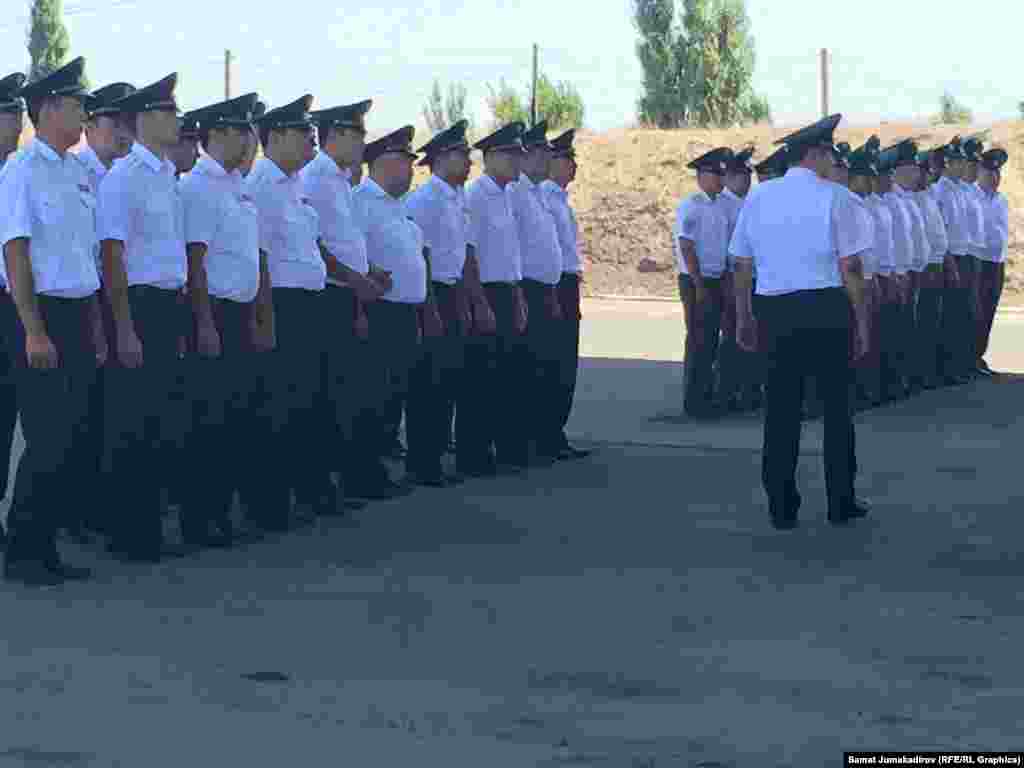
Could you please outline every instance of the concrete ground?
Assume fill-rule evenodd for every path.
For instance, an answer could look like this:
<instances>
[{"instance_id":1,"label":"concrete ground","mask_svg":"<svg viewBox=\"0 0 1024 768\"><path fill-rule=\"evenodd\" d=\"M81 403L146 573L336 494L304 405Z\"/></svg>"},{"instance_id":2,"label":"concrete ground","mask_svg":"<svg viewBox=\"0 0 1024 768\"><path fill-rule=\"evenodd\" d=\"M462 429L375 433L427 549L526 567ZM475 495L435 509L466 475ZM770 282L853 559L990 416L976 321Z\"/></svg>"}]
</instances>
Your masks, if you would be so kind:
<instances>
[{"instance_id":1,"label":"concrete ground","mask_svg":"<svg viewBox=\"0 0 1024 768\"><path fill-rule=\"evenodd\" d=\"M1024 670L1018 660L1023 623L1020 507L1023 485L1013 480L1024 443L1024 378L1012 375L937 392L857 417L862 491L876 505L873 517L843 531L825 524L820 424L806 425L800 471L803 528L786 534L769 528L760 485L760 421L750 416L697 425L678 416L682 317L673 303L589 301L584 308L583 368L570 434L600 451L588 460L449 490L421 490L408 499L372 505L349 521L326 522L286 537L156 567L119 565L89 552L70 550L98 570L95 581L35 593L0 585L0 768L11 766L361 766L513 767L583 765L633 768L838 765L843 749L1019 749L1024 723ZM997 369L1024 372L1023 315L1000 316L990 362Z\"/></svg>"}]
</instances>

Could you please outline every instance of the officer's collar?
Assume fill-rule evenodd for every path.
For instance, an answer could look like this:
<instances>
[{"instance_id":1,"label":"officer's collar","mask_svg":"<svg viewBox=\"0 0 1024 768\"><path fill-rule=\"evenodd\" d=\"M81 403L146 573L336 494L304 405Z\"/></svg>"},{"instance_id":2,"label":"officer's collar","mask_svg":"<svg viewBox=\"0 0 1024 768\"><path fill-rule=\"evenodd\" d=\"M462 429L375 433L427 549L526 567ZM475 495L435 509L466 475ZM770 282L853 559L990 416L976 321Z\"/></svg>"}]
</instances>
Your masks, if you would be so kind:
<instances>
[{"instance_id":1,"label":"officer's collar","mask_svg":"<svg viewBox=\"0 0 1024 768\"><path fill-rule=\"evenodd\" d=\"M450 184L441 177L436 174L431 174L430 183L436 187L440 192L450 199L456 199L458 196L457 190Z\"/></svg>"},{"instance_id":2,"label":"officer's collar","mask_svg":"<svg viewBox=\"0 0 1024 768\"><path fill-rule=\"evenodd\" d=\"M226 177L232 175L215 159L207 154L203 154L198 161L196 165L196 170L213 177Z\"/></svg>"},{"instance_id":3,"label":"officer's collar","mask_svg":"<svg viewBox=\"0 0 1024 768\"><path fill-rule=\"evenodd\" d=\"M166 161L155 154L141 143L137 141L132 145L132 153L138 157L149 167L155 172L159 172L165 167Z\"/></svg>"},{"instance_id":4,"label":"officer's collar","mask_svg":"<svg viewBox=\"0 0 1024 768\"><path fill-rule=\"evenodd\" d=\"M40 156L51 162L61 163L62 160L59 154L46 142L37 136L33 142L34 151Z\"/></svg>"}]
</instances>

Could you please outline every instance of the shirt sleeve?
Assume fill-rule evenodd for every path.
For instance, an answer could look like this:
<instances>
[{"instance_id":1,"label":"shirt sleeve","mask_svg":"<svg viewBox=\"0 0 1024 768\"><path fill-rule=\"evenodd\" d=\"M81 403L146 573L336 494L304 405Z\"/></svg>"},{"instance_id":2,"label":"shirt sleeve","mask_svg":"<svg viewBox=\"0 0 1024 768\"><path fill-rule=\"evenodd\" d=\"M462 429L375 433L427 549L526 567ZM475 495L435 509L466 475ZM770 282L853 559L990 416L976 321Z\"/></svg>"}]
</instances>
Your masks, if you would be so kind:
<instances>
[{"instance_id":1,"label":"shirt sleeve","mask_svg":"<svg viewBox=\"0 0 1024 768\"><path fill-rule=\"evenodd\" d=\"M408 196L405 205L406 215L416 223L421 233L425 245L434 251L437 237L436 228L437 215L433 210L431 197L425 188L420 188Z\"/></svg>"},{"instance_id":2,"label":"shirt sleeve","mask_svg":"<svg viewBox=\"0 0 1024 768\"><path fill-rule=\"evenodd\" d=\"M190 175L183 184L181 190L185 235L186 244L201 244L209 247L214 238L220 216L212 196L205 194L197 177Z\"/></svg>"},{"instance_id":3,"label":"shirt sleeve","mask_svg":"<svg viewBox=\"0 0 1024 768\"><path fill-rule=\"evenodd\" d=\"M873 236L873 227L869 231L864 225L864 221L859 214L858 205L860 201L854 201L851 194L844 191L833 196L831 215L832 243L839 259L855 256L871 247Z\"/></svg>"},{"instance_id":4,"label":"shirt sleeve","mask_svg":"<svg viewBox=\"0 0 1024 768\"><path fill-rule=\"evenodd\" d=\"M31 238L32 230L32 212L30 194L29 174L25 171L28 163L22 162L12 168L8 168L4 174L3 182L0 186L0 210L4 211L4 215L0 220L0 246L13 240L21 238Z\"/></svg>"},{"instance_id":5,"label":"shirt sleeve","mask_svg":"<svg viewBox=\"0 0 1024 768\"><path fill-rule=\"evenodd\" d=\"M111 172L104 177L100 184L97 211L97 235L99 241L112 240L126 242L128 238L132 213L131 202L133 198L128 189L128 177L122 173Z\"/></svg>"},{"instance_id":6,"label":"shirt sleeve","mask_svg":"<svg viewBox=\"0 0 1024 768\"><path fill-rule=\"evenodd\" d=\"M480 233L482 225L482 216L480 212L480 200L481 196L475 185L467 190L465 197L467 220L466 236L468 244L476 248L480 241Z\"/></svg>"},{"instance_id":7,"label":"shirt sleeve","mask_svg":"<svg viewBox=\"0 0 1024 768\"><path fill-rule=\"evenodd\" d=\"M273 252L274 229L273 218L270 211L269 191L267 185L262 184L260 178L255 178L247 184L247 191L257 211L259 224L258 233L259 249L269 255Z\"/></svg>"},{"instance_id":8,"label":"shirt sleeve","mask_svg":"<svg viewBox=\"0 0 1024 768\"><path fill-rule=\"evenodd\" d=\"M692 242L697 240L699 231L700 213L697 206L693 204L691 200L684 200L677 209L676 224L674 231L675 238L681 238Z\"/></svg>"},{"instance_id":9,"label":"shirt sleeve","mask_svg":"<svg viewBox=\"0 0 1024 768\"><path fill-rule=\"evenodd\" d=\"M986 228L989 234L988 246L997 251L1001 256L1005 253L1008 246L1008 232L1009 228L1008 215L1008 202L1005 196L1000 194L995 203L989 210L993 220L991 226Z\"/></svg>"},{"instance_id":10,"label":"shirt sleeve","mask_svg":"<svg viewBox=\"0 0 1024 768\"><path fill-rule=\"evenodd\" d=\"M728 254L735 262L740 260L753 261L754 253L747 231L747 223L750 213L751 207L749 202L740 208L735 227L729 243Z\"/></svg>"},{"instance_id":11,"label":"shirt sleeve","mask_svg":"<svg viewBox=\"0 0 1024 768\"><path fill-rule=\"evenodd\" d=\"M949 248L948 236L945 224L943 220L937 204L930 207L930 214L927 218L929 240L935 253L945 256L948 252Z\"/></svg>"}]
</instances>

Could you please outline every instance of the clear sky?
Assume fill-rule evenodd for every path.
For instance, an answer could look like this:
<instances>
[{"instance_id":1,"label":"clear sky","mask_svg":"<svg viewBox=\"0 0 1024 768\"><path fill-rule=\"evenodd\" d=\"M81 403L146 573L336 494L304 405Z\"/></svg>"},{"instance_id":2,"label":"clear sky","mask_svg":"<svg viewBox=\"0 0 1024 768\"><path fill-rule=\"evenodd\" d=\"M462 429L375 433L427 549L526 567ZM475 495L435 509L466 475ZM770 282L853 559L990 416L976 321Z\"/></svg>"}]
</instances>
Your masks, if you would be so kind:
<instances>
[{"instance_id":1,"label":"clear sky","mask_svg":"<svg viewBox=\"0 0 1024 768\"><path fill-rule=\"evenodd\" d=\"M278 3L224 0L65 0L73 55L84 55L94 88L119 79L145 86L173 71L180 72L179 101L185 110L223 99L223 54L230 47L235 57L233 95L257 90L272 107L313 92L317 108L374 98L375 106L369 117L370 133L379 134L412 122L425 139L420 112L434 78L465 83L477 122L486 117L486 84L503 78L522 89L529 81L532 42L539 43L541 68L554 79L574 81L585 99L587 127L601 131L633 123L642 75L634 53L636 38L630 15L631 0L515 0L365 0L306 0ZM1017 116L1017 103L1024 99L1024 84L1019 84L1019 50L1024 8L1017 0L987 0L976 5L868 0L842 4L805 0L747 0L759 56L754 87L768 97L779 125L814 119L819 112L818 49L832 49L831 110L844 112L850 122L922 118L934 112L944 87L973 110L979 122ZM0 76L28 65L24 44L28 0L2 0L6 13L0 16Z\"/></svg>"}]
</instances>

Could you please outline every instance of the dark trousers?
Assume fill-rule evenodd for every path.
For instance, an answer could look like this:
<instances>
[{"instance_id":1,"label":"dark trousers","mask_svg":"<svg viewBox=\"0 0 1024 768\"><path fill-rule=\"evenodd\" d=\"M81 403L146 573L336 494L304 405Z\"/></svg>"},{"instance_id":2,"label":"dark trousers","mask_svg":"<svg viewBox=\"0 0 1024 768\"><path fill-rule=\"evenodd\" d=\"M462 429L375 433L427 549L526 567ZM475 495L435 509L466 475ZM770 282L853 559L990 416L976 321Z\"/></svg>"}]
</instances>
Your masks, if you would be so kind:
<instances>
[{"instance_id":1,"label":"dark trousers","mask_svg":"<svg viewBox=\"0 0 1024 768\"><path fill-rule=\"evenodd\" d=\"M528 459L527 410L531 407L524 397L526 359L525 338L515 330L515 303L516 285L509 283L486 283L483 287L496 319L496 334L489 336L474 336L467 340L465 351L465 374L462 381L462 393L458 405L457 430L457 462L460 470L471 471L485 468L496 460L503 463L524 465Z\"/></svg>"},{"instance_id":2,"label":"dark trousers","mask_svg":"<svg viewBox=\"0 0 1024 768\"><path fill-rule=\"evenodd\" d=\"M558 294L562 317L559 327L558 393L555 422L562 448L568 446L568 441L565 431L572 409L578 376L580 331L582 315L581 314L580 275L576 273L563 273L558 286Z\"/></svg>"},{"instance_id":3,"label":"dark trousers","mask_svg":"<svg viewBox=\"0 0 1024 768\"><path fill-rule=\"evenodd\" d=\"M1005 282L1005 263L996 263L979 260L977 286L979 313L977 351L978 358L982 358L987 352L994 320Z\"/></svg>"},{"instance_id":4,"label":"dark trousers","mask_svg":"<svg viewBox=\"0 0 1024 768\"><path fill-rule=\"evenodd\" d=\"M79 495L82 479L73 458L72 435L87 413L89 389L95 370L95 354L89 334L89 299L66 299L37 295L40 315L47 333L59 356L58 368L48 370L32 369L27 365L25 332L12 299L6 297L2 304L4 335L8 343L25 446L15 476L12 505L8 517L9 536L7 554L8 562L23 560L53 561L57 559L56 530L68 520L67 509L72 505L96 503L93 499Z\"/></svg>"},{"instance_id":5,"label":"dark trousers","mask_svg":"<svg viewBox=\"0 0 1024 768\"><path fill-rule=\"evenodd\" d=\"M943 294L942 341L942 349L940 355L944 375L962 375L974 369L977 360L976 347L977 337L976 304L974 282L974 272L975 258L968 256L954 256L960 276L960 285L955 285L947 278Z\"/></svg>"},{"instance_id":6,"label":"dark trousers","mask_svg":"<svg viewBox=\"0 0 1024 768\"><path fill-rule=\"evenodd\" d=\"M686 336L684 362L684 410L689 414L696 414L706 409L710 404L714 394L713 364L717 356L722 305L722 288L720 279L704 278L707 299L699 306L696 301L696 288L692 277L681 273L678 280L680 297L683 303L686 327Z\"/></svg>"},{"instance_id":7,"label":"dark trousers","mask_svg":"<svg viewBox=\"0 0 1024 768\"><path fill-rule=\"evenodd\" d=\"M416 363L411 372L406 411L408 454L406 464L408 469L426 475L434 475L441 472L441 461L450 440L453 411L460 388L464 357L462 336L459 317L462 286L433 282L433 289L443 327L443 334L437 338L424 338Z\"/></svg>"},{"instance_id":8,"label":"dark trousers","mask_svg":"<svg viewBox=\"0 0 1024 768\"><path fill-rule=\"evenodd\" d=\"M797 292L779 296L757 296L754 301L757 320L765 326L768 373L762 470L763 484L772 506L780 512L794 511L799 499L795 477L799 454L804 377L815 375L824 405L825 451L824 461L829 510L838 515L854 499L854 478L856 470L855 440L849 405L851 372L849 340L850 306L847 296L840 288Z\"/></svg>"},{"instance_id":9,"label":"dark trousers","mask_svg":"<svg viewBox=\"0 0 1024 768\"><path fill-rule=\"evenodd\" d=\"M873 280L865 282L865 308L868 316L869 330L869 339L868 352L859 364L855 365L855 371L858 393L864 401L873 402L880 397L881 389L880 343L882 338L880 331L881 287L880 278L876 275ZM851 310L851 324L855 320ZM851 327L851 342L853 330Z\"/></svg>"},{"instance_id":10,"label":"dark trousers","mask_svg":"<svg viewBox=\"0 0 1024 768\"><path fill-rule=\"evenodd\" d=\"M880 304L878 311L878 330L880 379L881 395L882 399L892 399L904 395L902 366L903 348L902 340L903 334L902 318L903 314L902 303L895 278L879 276L875 278L879 282Z\"/></svg>"},{"instance_id":11,"label":"dark trousers","mask_svg":"<svg viewBox=\"0 0 1024 768\"><path fill-rule=\"evenodd\" d=\"M143 349L143 364L134 370L123 367L117 358L116 341L111 352L115 360L105 373L107 388L105 410L108 424L107 435L111 441L110 518L106 526L112 535L114 548L120 551L147 555L159 551L162 543L162 490L181 469L168 458L176 452L170 438L180 426L171 424L170 400L183 364L178 355L178 338L187 326L176 291L141 285L128 287L128 299L135 330Z\"/></svg>"},{"instance_id":12,"label":"dark trousers","mask_svg":"<svg viewBox=\"0 0 1024 768\"><path fill-rule=\"evenodd\" d=\"M244 492L254 476L257 447L247 434L254 374L250 336L251 304L210 297L213 320L220 337L221 355L216 358L199 356L193 340L186 364L186 383L192 408L190 426L186 437L183 466L184 474L181 525L183 538L202 541L210 522L217 523L226 533L231 531L230 513L235 491Z\"/></svg>"},{"instance_id":13,"label":"dark trousers","mask_svg":"<svg viewBox=\"0 0 1024 768\"><path fill-rule=\"evenodd\" d=\"M287 524L293 491L298 503L315 504L322 495L326 481L329 446L324 444L327 433L323 426L319 397L322 381L322 353L326 329L323 291L281 287L272 289L276 346L273 351L260 356L264 385L263 401L264 409L262 416L265 438L258 447L260 455L257 465L260 476L259 502L250 512L254 522L270 527L279 528Z\"/></svg>"},{"instance_id":14,"label":"dark trousers","mask_svg":"<svg viewBox=\"0 0 1024 768\"><path fill-rule=\"evenodd\" d=\"M370 341L358 337L355 331L357 305L355 296L350 288L327 284L324 311L328 331L323 353L321 403L325 410L322 419L327 431L329 471L338 472L344 485L346 477L351 482L353 472L365 472L368 466L377 478L386 473L377 456L368 457L369 446L376 443L379 426L376 412L372 407L383 386L383 372L371 365Z\"/></svg>"},{"instance_id":15,"label":"dark trousers","mask_svg":"<svg viewBox=\"0 0 1024 768\"><path fill-rule=\"evenodd\" d=\"M941 265L930 265L922 275L917 307L917 336L915 340L917 371L918 376L926 381L934 380L939 375L938 362L941 333L942 299L943 295L943 273Z\"/></svg>"},{"instance_id":16,"label":"dark trousers","mask_svg":"<svg viewBox=\"0 0 1024 768\"><path fill-rule=\"evenodd\" d=\"M526 361L524 394L529 405L527 428L529 440L534 443L539 454L547 456L556 456L562 447L562 436L560 419L560 400L561 388L559 382L561 321L551 318L549 299L553 286L532 280L522 280L522 287L528 308L528 322L525 340Z\"/></svg>"},{"instance_id":17,"label":"dark trousers","mask_svg":"<svg viewBox=\"0 0 1024 768\"><path fill-rule=\"evenodd\" d=\"M739 347L736 337L735 294L735 283L733 273L729 273L722 279L722 307L721 340L717 351L718 367L718 398L724 403L738 399L745 405L752 405L759 400L764 378L761 345L753 352L749 352ZM756 281L752 281L752 297L756 289Z\"/></svg>"},{"instance_id":18,"label":"dark trousers","mask_svg":"<svg viewBox=\"0 0 1024 768\"><path fill-rule=\"evenodd\" d=\"M367 419L368 432L365 445L358 448L368 462L375 462L383 469L379 462L388 450L394 438L392 410L396 402L405 403L409 394L410 376L418 361L420 353L418 312L417 305L379 300L367 306L369 330L369 351L372 374L379 383L373 388L371 400L364 409L363 416Z\"/></svg>"},{"instance_id":19,"label":"dark trousers","mask_svg":"<svg viewBox=\"0 0 1024 768\"><path fill-rule=\"evenodd\" d=\"M14 310L13 301L7 291L0 291L0 343L0 474L0 498L6 497L11 466L11 456L18 413L16 391L16 363L13 359L15 337L11 336L8 330L9 319L7 315Z\"/></svg>"},{"instance_id":20,"label":"dark trousers","mask_svg":"<svg viewBox=\"0 0 1024 768\"><path fill-rule=\"evenodd\" d=\"M901 318L902 322L903 376L912 384L919 384L920 374L920 332L918 314L918 304L922 279L920 272L908 272L908 300L903 304Z\"/></svg>"}]
</instances>

